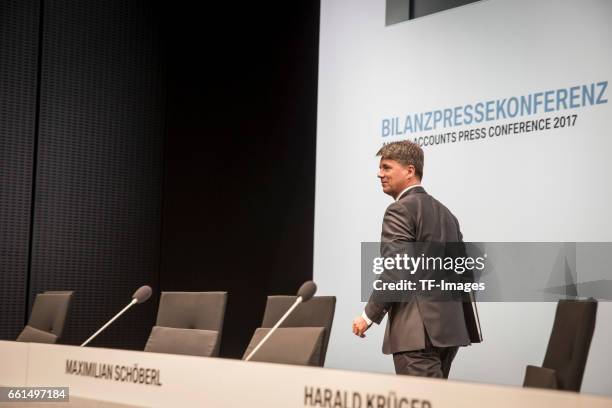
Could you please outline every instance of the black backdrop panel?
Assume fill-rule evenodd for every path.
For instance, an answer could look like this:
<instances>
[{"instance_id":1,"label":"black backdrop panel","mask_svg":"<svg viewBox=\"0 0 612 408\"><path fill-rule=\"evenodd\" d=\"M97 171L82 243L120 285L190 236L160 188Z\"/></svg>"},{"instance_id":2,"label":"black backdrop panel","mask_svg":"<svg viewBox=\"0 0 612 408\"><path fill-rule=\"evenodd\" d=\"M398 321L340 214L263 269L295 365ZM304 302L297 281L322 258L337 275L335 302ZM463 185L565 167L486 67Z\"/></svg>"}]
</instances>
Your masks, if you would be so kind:
<instances>
[{"instance_id":1,"label":"black backdrop panel","mask_svg":"<svg viewBox=\"0 0 612 408\"><path fill-rule=\"evenodd\" d=\"M35 294L45 290L72 290L76 291L64 338L64 343L79 344L127 303L136 288L146 283L158 289L162 151L164 127L164 73L155 16L147 1L83 0L63 1L45 0L44 14L39 145L36 183L31 276L30 306ZM152 301L136 307L99 337L92 345L126 348L142 348L154 320L156 305Z\"/></svg>"},{"instance_id":2,"label":"black backdrop panel","mask_svg":"<svg viewBox=\"0 0 612 408\"><path fill-rule=\"evenodd\" d=\"M479 0L415 0L417 1L412 1L410 5L411 9L411 19L425 16L431 14L458 7L478 1Z\"/></svg>"},{"instance_id":3,"label":"black backdrop panel","mask_svg":"<svg viewBox=\"0 0 612 408\"><path fill-rule=\"evenodd\" d=\"M176 1L165 15L166 37L168 44L168 115L163 214L161 290L225 290L229 293L220 355L241 358L255 329L261 323L267 294L294 294L304 281L312 278L318 39L319 1L253 2L214 2L204 3Z\"/></svg>"},{"instance_id":4,"label":"black backdrop panel","mask_svg":"<svg viewBox=\"0 0 612 408\"><path fill-rule=\"evenodd\" d=\"M25 315L25 303L31 206L31 194L35 121L39 12L39 2L30 0L5 0L0 3L0 312L0 339L14 340L23 327Z\"/></svg>"}]
</instances>

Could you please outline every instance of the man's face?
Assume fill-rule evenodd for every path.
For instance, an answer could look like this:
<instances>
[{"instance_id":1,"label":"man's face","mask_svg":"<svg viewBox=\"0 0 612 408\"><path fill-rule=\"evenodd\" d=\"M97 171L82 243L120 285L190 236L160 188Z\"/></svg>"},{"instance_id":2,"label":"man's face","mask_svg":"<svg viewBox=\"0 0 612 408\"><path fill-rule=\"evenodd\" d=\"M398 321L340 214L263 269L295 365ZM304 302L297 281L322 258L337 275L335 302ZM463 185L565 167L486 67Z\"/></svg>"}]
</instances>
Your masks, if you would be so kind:
<instances>
[{"instance_id":1,"label":"man's face","mask_svg":"<svg viewBox=\"0 0 612 408\"><path fill-rule=\"evenodd\" d=\"M388 159L380 159L378 177L381 181L383 192L395 198L406 188L411 185L411 181L414 180L414 166L410 165L405 166L394 160Z\"/></svg>"}]
</instances>

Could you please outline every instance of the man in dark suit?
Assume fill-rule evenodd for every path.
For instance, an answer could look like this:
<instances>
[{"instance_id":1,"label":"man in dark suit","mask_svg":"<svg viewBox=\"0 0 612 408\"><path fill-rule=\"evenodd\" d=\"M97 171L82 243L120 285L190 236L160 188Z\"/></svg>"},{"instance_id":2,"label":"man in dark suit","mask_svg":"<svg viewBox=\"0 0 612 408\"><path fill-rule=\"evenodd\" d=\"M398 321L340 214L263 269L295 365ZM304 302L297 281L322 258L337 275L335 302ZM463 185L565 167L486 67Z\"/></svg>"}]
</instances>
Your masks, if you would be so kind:
<instances>
[{"instance_id":1,"label":"man in dark suit","mask_svg":"<svg viewBox=\"0 0 612 408\"><path fill-rule=\"evenodd\" d=\"M392 354L397 374L447 378L453 360L459 347L470 344L461 301L457 300L441 299L440 292L422 293L415 292L401 302L381 300L372 295L362 315L353 320L353 333L361 337L374 321L378 325L387 313L388 319L383 346L383 353ZM394 255L393 248L410 243L429 243L433 246L448 242L462 242L462 237L456 217L442 204L427 193L421 185L424 157L422 149L410 140L386 144L376 155L381 157L378 175L384 192L394 198L395 202L388 206L384 216L381 237L381 255L388 258Z\"/></svg>"}]
</instances>

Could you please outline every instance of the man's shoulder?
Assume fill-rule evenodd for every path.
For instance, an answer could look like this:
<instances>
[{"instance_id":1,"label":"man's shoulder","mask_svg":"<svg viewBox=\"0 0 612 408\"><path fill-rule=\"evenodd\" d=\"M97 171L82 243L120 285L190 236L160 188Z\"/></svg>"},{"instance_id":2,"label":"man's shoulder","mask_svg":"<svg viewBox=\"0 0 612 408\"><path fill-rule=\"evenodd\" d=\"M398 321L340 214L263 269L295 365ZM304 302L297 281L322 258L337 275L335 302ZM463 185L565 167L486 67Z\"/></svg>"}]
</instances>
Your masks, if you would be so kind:
<instances>
[{"instance_id":1,"label":"man's shoulder","mask_svg":"<svg viewBox=\"0 0 612 408\"><path fill-rule=\"evenodd\" d=\"M404 195L398 200L391 205L395 204L399 206L406 207L414 206L424 201L436 200L432 196L427 193L424 189L419 187L415 191L411 191Z\"/></svg>"},{"instance_id":2,"label":"man's shoulder","mask_svg":"<svg viewBox=\"0 0 612 408\"><path fill-rule=\"evenodd\" d=\"M435 204L437 206L449 214L454 218L456 218L454 215L447 206L442 203L435 198L431 196L430 196L432 200Z\"/></svg>"},{"instance_id":3,"label":"man's shoulder","mask_svg":"<svg viewBox=\"0 0 612 408\"><path fill-rule=\"evenodd\" d=\"M397 215L401 215L405 214L408 210L407 206L401 201L403 200L397 200L399 201L394 201L390 204L387 207L385 211L385 216Z\"/></svg>"},{"instance_id":4,"label":"man's shoulder","mask_svg":"<svg viewBox=\"0 0 612 408\"><path fill-rule=\"evenodd\" d=\"M406 194L397 201L391 204L388 208L388 211L392 206L395 211L406 211L410 213L421 210L424 206L437 208L438 210L448 214L453 218L457 219L452 212L441 202L431 195L424 191L420 192L416 192L413 194Z\"/></svg>"}]
</instances>

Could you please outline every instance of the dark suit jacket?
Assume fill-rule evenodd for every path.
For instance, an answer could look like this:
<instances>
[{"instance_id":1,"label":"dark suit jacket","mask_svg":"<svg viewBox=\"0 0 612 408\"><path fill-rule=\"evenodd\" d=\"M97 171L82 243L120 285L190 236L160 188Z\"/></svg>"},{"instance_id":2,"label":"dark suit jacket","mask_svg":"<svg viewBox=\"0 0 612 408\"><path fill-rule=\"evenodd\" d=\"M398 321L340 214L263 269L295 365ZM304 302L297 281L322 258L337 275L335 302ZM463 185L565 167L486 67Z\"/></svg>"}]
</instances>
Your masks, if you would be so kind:
<instances>
[{"instance_id":1,"label":"dark suit jacket","mask_svg":"<svg viewBox=\"0 0 612 408\"><path fill-rule=\"evenodd\" d=\"M429 335L431 342L434 346L443 347L469 345L470 341L463 312L462 301L441 301L430 294L426 296L417 292L405 302L377 302L371 297L365 309L367 316L376 323L380 323L386 313L389 315L383 345L383 353L388 354L405 351L419 350L425 348L425 334ZM463 242L457 219L445 206L429 195L420 185L409 190L387 208L383 221L381 237L381 256L393 256L389 252L390 243L415 242Z\"/></svg>"}]
</instances>

